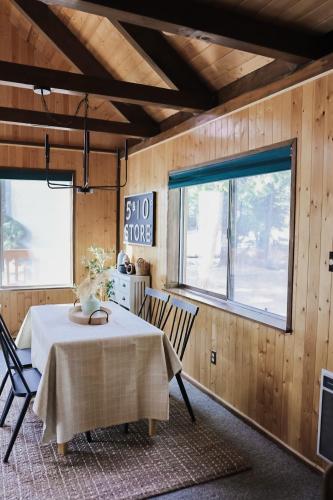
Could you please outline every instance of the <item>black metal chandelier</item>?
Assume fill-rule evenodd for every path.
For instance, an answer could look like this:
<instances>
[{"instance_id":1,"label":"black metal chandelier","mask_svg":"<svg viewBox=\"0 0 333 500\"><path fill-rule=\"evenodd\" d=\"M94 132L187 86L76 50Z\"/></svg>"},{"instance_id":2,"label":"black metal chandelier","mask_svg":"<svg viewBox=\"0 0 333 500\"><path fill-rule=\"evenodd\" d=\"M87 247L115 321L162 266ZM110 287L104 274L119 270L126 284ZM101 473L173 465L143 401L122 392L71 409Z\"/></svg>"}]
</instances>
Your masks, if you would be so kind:
<instances>
[{"instance_id":1,"label":"black metal chandelier","mask_svg":"<svg viewBox=\"0 0 333 500\"><path fill-rule=\"evenodd\" d=\"M125 149L124 153L125 165L125 179L123 183L121 183L120 174L121 161L120 156L120 149L117 147L117 166L119 174L119 183L112 185L90 185L89 178L89 165L90 143L90 134L87 124L89 106L88 93L79 103L75 111L74 118L78 115L80 108L84 105L84 120L83 161L83 182L81 186L73 183L67 184L51 181L50 166L51 146L48 134L45 135L45 160L46 178L47 184L50 189L74 189L77 193L90 194L97 190L106 190L115 191L119 190L126 185L127 181L128 161L128 143L126 138L125 143ZM35 87L34 92L41 96L42 102L45 110L53 121L57 122L52 115L49 110L44 96L51 93L50 89ZM71 122L69 120L68 125L69 126Z\"/></svg>"}]
</instances>

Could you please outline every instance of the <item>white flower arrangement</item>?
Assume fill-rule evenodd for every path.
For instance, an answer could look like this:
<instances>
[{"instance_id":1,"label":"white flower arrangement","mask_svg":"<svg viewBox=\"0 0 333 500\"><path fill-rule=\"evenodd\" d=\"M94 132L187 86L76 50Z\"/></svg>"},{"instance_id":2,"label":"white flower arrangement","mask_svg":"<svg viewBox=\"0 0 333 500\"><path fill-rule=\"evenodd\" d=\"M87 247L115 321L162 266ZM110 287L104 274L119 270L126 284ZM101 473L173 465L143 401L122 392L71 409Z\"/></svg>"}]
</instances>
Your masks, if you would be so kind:
<instances>
[{"instance_id":1,"label":"white flower arrangement","mask_svg":"<svg viewBox=\"0 0 333 500\"><path fill-rule=\"evenodd\" d=\"M87 251L92 255L89 257L82 257L82 263L88 271L87 277L78 285L75 285L74 290L77 297L81 303L87 301L92 296L101 298L103 295L109 280L109 273L111 268L114 267L115 254L115 250L107 251L100 247L90 246Z\"/></svg>"},{"instance_id":2,"label":"white flower arrangement","mask_svg":"<svg viewBox=\"0 0 333 500\"><path fill-rule=\"evenodd\" d=\"M112 268L115 264L115 250L107 251L100 247L90 246L87 251L91 254L90 258L84 257L82 259L82 263L89 272L90 276L94 276Z\"/></svg>"}]
</instances>

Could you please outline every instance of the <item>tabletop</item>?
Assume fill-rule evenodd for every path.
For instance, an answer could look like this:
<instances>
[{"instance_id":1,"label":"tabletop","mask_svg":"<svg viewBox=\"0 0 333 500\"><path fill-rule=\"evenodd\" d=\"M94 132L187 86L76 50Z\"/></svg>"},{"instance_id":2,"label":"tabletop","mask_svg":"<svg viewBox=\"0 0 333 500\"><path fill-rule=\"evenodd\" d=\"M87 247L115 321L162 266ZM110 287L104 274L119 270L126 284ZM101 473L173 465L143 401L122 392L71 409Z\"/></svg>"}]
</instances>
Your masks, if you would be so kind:
<instances>
[{"instance_id":1,"label":"tabletop","mask_svg":"<svg viewBox=\"0 0 333 500\"><path fill-rule=\"evenodd\" d=\"M163 332L114 303L104 303L111 311L109 322L104 325L80 325L71 321L68 316L71 304L34 306L30 308L17 339L18 348L31 346L33 365L43 374L33 408L44 423L43 443L55 438L58 443L69 441L76 433L138 420L144 418L159 420L167 420L169 415L169 380L181 370L181 364L169 341Z\"/></svg>"}]
</instances>

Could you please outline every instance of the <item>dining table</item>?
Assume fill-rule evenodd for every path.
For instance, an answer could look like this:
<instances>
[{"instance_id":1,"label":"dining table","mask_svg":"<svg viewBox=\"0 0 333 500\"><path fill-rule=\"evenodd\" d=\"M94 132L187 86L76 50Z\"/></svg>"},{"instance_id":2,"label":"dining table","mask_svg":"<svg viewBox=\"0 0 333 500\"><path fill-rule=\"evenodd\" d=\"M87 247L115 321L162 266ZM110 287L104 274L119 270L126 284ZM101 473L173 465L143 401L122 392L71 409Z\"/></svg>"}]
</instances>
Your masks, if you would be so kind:
<instances>
[{"instance_id":1,"label":"dining table","mask_svg":"<svg viewBox=\"0 0 333 500\"><path fill-rule=\"evenodd\" d=\"M167 336L159 329L113 302L106 302L102 305L110 310L108 323L98 325L78 324L70 319L69 314L72 304L49 304L30 307L20 329L16 342L19 348L31 347L32 366L41 372L41 381L33 405L33 411L43 422L42 443L57 440L59 454L66 454L68 443L76 434L106 427L148 419L149 435L155 435L156 422L169 420L169 381L182 369L182 365Z\"/></svg>"}]
</instances>

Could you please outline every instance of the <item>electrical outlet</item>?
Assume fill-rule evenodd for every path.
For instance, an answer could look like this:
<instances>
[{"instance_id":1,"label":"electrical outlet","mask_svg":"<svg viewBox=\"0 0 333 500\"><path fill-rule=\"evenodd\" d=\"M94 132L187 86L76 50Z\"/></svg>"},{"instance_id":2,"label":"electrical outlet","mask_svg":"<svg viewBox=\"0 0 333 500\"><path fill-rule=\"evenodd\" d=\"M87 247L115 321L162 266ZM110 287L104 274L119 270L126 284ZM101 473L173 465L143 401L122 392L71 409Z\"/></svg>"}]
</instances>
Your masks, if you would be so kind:
<instances>
[{"instance_id":1,"label":"electrical outlet","mask_svg":"<svg viewBox=\"0 0 333 500\"><path fill-rule=\"evenodd\" d=\"M211 354L210 359L212 364L216 365L216 351L211 351Z\"/></svg>"},{"instance_id":2,"label":"electrical outlet","mask_svg":"<svg viewBox=\"0 0 333 500\"><path fill-rule=\"evenodd\" d=\"M332 272L333 272L333 253L331 250L329 253L329 271Z\"/></svg>"}]
</instances>

